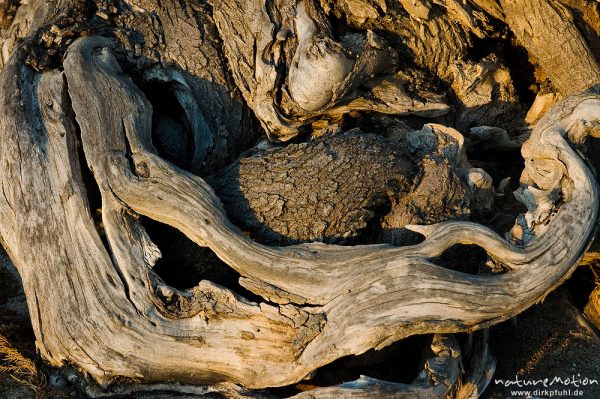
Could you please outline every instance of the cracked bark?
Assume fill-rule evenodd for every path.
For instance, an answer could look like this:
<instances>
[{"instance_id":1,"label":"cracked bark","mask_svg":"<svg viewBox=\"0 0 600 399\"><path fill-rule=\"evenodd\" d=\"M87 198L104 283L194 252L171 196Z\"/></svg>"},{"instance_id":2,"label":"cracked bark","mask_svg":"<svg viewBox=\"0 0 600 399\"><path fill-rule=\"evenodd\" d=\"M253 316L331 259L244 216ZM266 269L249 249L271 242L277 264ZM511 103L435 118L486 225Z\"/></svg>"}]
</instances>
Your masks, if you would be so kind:
<instances>
[{"instance_id":1,"label":"cracked bark","mask_svg":"<svg viewBox=\"0 0 600 399\"><path fill-rule=\"evenodd\" d=\"M409 224L429 224L451 219L466 219L470 216L468 188L453 171L453 167L443 158L419 157L408 150L406 141L389 140L376 135L353 132L308 143L260 151L229 166L207 180L222 200L229 217L251 233L260 242L274 244L288 244L309 241L320 241L328 243L349 243L369 240L382 242L409 243L412 236L404 227ZM313 216L309 219L305 218L306 213ZM391 239L392 235L398 236L396 240Z\"/></svg>"}]
</instances>

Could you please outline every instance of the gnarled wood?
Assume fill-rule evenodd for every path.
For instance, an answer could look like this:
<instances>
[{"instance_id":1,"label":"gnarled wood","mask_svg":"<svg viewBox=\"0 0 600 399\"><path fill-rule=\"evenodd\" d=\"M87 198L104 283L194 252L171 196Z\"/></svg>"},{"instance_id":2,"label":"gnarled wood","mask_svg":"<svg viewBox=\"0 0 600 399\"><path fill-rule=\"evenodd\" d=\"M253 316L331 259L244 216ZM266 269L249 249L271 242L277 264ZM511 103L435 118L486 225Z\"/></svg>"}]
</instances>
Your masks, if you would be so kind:
<instances>
[{"instance_id":1,"label":"gnarled wood","mask_svg":"<svg viewBox=\"0 0 600 399\"><path fill-rule=\"evenodd\" d=\"M259 389L296 383L336 359L384 347L413 334L445 334L478 330L510 318L540 300L570 276L592 238L598 213L598 190L593 173L571 144L580 146L588 136L599 136L600 93L598 87L574 94L600 81L589 32L576 27L558 1L525 3L517 1L403 1L392 4L376 0L319 1L297 0L181 2L64 0L44 25L27 19L32 11L50 15L40 1L22 5L15 15L0 14L3 71L0 80L0 237L21 274L41 355L53 366L72 364L104 386L116 381L201 383L230 397L261 397ZM471 370L461 377L459 349L452 336L436 335L423 375L410 386L366 378L302 394L297 397L371 397L375 391L382 397L470 397L484 390L494 369L485 334L478 334L462 353ZM494 185L489 173L466 160L466 141L457 130L421 119L449 123L479 139L492 131L512 150L523 123L537 123L522 150L526 165L516 197L528 207L506 239L483 226L465 221L439 222L493 211ZM143 224L149 218L179 230L196 245L209 249L236 273L247 297L206 279L187 290L171 287L153 270L162 253ZM540 96L527 117L505 60L495 52L479 57L473 55L478 40L502 36L505 21L567 98L544 113L557 99ZM470 275L436 265L436 258L459 243L485 248L495 272ZM222 169L258 136L244 100L273 141L312 140L264 150L266 146ZM375 226L379 241L406 245L408 233L425 235L422 243L408 246L362 245L351 247L298 241L336 242L359 237L362 229ZM538 28L539 18L532 18L533 36L523 24L523 9L550 18L553 26ZM544 43L560 37L566 39L565 52ZM386 133L391 139L346 128L362 124L373 133ZM393 133L376 131L380 123L399 128ZM249 229L256 242L231 222L230 218ZM35 34L16 46L32 28Z\"/></svg>"},{"instance_id":2,"label":"gnarled wood","mask_svg":"<svg viewBox=\"0 0 600 399\"><path fill-rule=\"evenodd\" d=\"M387 80L387 91L393 90L393 101L376 92L379 87L376 82L371 82L372 92L357 102L352 94L361 85L369 86L369 82L376 75L393 71L397 55L384 39L370 30L363 34L349 33L338 40L332 38L332 29L321 10L311 1L269 1L264 4L254 0L241 0L233 2L217 0L212 2L215 21L224 40L224 51L233 67L233 75L248 104L252 108L271 139L282 141L287 141L299 134L303 126L321 117L334 117L355 110L373 110L401 115L438 115L448 112L448 107L435 94L422 91L412 96L406 88L407 82L401 77Z\"/></svg>"},{"instance_id":3,"label":"gnarled wood","mask_svg":"<svg viewBox=\"0 0 600 399\"><path fill-rule=\"evenodd\" d=\"M72 44L64 65L68 91L80 130L83 150L103 197L103 218L109 245L107 253L94 229L76 167L75 136L66 97L64 78L60 73L37 74L9 63L3 74L2 93L28 98L39 93L36 102L44 105L43 110L24 110L3 95L1 130L12 153L4 151L2 235L24 280L30 308L42 355L53 364L74 363L103 383L120 376L158 382L169 378L204 383L231 381L250 387L278 386L296 382L318 367L346 355L382 347L411 334L471 330L502 321L541 299L571 272L591 236L597 211L598 194L589 169L562 137L568 131L584 135L599 106L595 93L568 99L538 125L532 136L541 157L548 153L558 154L558 174L544 174L543 182L535 177L536 164L529 165L528 173L541 188L563 190L564 204L556 208L549 225L541 231L536 225L547 216L531 211L522 227L535 238L523 248L512 246L489 230L474 224L457 222L411 228L428 236L424 243L410 247L362 246L344 249L322 244L299 245L283 248L262 246L246 238L229 222L215 194L202 179L170 165L155 155L150 140L150 112L144 96L120 71L107 41L88 37ZM260 284L245 285L278 304L254 304L206 281L183 293L162 284L150 270L159 252L146 235L135 214L141 214L178 228L199 245L208 246L246 279ZM438 267L428 261L456 243L479 244L510 271L498 276L471 276ZM20 242L28 242L36 250L21 247ZM74 347L63 337L71 337Z\"/></svg>"}]
</instances>

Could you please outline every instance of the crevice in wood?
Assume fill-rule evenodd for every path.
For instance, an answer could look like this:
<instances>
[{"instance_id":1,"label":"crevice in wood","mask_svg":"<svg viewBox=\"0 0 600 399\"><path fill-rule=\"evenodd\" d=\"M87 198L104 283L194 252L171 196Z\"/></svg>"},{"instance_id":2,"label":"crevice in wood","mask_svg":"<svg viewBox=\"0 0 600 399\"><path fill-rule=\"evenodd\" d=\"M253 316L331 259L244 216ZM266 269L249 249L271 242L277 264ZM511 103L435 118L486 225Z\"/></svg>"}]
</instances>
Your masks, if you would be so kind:
<instances>
[{"instance_id":1,"label":"crevice in wood","mask_svg":"<svg viewBox=\"0 0 600 399\"><path fill-rule=\"evenodd\" d=\"M357 380L362 376L366 376L388 382L410 384L415 380L422 369L424 360L432 356L429 346L431 342L431 336L425 335L417 335L402 340L380 350L372 349L360 355L347 356L339 359L314 371L309 378L290 386L269 389L269 391L275 393L278 398L286 398L303 392L325 387L336 386L350 381Z\"/></svg>"},{"instance_id":2,"label":"crevice in wood","mask_svg":"<svg viewBox=\"0 0 600 399\"><path fill-rule=\"evenodd\" d=\"M72 106L72 100L68 93L68 82L66 78L64 79L65 91L64 101L65 105L65 116L72 125L74 136L74 148L76 152L81 176L87 201L89 214L94 221L94 225L103 244L106 250L110 253L110 246L107 239L102 220L102 196L96 180L86 158L84 149L82 144L81 133L81 129L76 119L74 110Z\"/></svg>"},{"instance_id":3,"label":"crevice in wood","mask_svg":"<svg viewBox=\"0 0 600 399\"><path fill-rule=\"evenodd\" d=\"M536 94L539 89L537 85L536 72L536 66L535 62L527 52L527 50L518 43L511 32L507 32L505 37L501 39L495 38L473 38L473 44L465 58L475 61L479 61L492 54L497 54L506 65L514 83L514 86L520 99L527 108L532 106Z\"/></svg>"},{"instance_id":4,"label":"crevice in wood","mask_svg":"<svg viewBox=\"0 0 600 399\"><path fill-rule=\"evenodd\" d=\"M528 108L533 104L536 94L542 88L537 84L536 73L536 63L531 58L526 49L517 43L513 35L504 44L503 49L504 59L509 69L512 78L515 84L515 88L520 98Z\"/></svg>"},{"instance_id":5,"label":"crevice in wood","mask_svg":"<svg viewBox=\"0 0 600 399\"><path fill-rule=\"evenodd\" d=\"M503 179L511 178L511 188L513 191L517 189L520 176L524 166L524 160L520 153L520 149L510 150L488 150L470 151L467 145L467 154L469 157L469 162L475 167L481 168L487 171L492 178L495 185L498 186Z\"/></svg>"},{"instance_id":6,"label":"crevice in wood","mask_svg":"<svg viewBox=\"0 0 600 399\"><path fill-rule=\"evenodd\" d=\"M201 281L206 280L228 289L250 301L259 303L267 301L241 286L239 282L240 275L222 260L209 248L199 246L178 230L170 226L158 222L146 217L140 217L140 221L152 240L159 248L162 256L155 264L152 270L168 285L183 291L197 286Z\"/></svg>"},{"instance_id":7,"label":"crevice in wood","mask_svg":"<svg viewBox=\"0 0 600 399\"><path fill-rule=\"evenodd\" d=\"M150 81L145 84L138 85L152 105L152 141L159 155L169 161L186 170L190 170L191 166L191 162L195 148L193 136L191 129L190 122L188 121L184 111L175 96L169 88L169 84L165 82L154 81Z\"/></svg>"},{"instance_id":8,"label":"crevice in wood","mask_svg":"<svg viewBox=\"0 0 600 399\"><path fill-rule=\"evenodd\" d=\"M485 266L488 261L488 256L486 251L481 247L474 245L469 245L457 244L447 249L440 255L430 260L437 265L449 269L454 270L473 275L482 274L489 270L489 268Z\"/></svg>"},{"instance_id":9,"label":"crevice in wood","mask_svg":"<svg viewBox=\"0 0 600 399\"><path fill-rule=\"evenodd\" d=\"M587 265L577 268L569 280L565 284L565 286L572 295L575 306L582 312L589 300L590 295L600 282L598 278L600 270L600 265L597 260Z\"/></svg>"}]
</instances>

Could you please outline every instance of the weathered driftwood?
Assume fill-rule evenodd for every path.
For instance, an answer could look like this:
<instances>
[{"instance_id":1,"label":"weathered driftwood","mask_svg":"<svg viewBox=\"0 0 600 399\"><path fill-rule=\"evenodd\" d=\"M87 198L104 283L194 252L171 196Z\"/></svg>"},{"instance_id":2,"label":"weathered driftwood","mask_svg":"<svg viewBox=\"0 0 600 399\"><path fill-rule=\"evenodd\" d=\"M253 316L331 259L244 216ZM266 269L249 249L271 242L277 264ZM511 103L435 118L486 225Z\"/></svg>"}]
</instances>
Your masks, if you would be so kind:
<instances>
[{"instance_id":1,"label":"weathered driftwood","mask_svg":"<svg viewBox=\"0 0 600 399\"><path fill-rule=\"evenodd\" d=\"M3 71L0 130L3 134L1 228L2 238L22 276L40 352L53 366L72 362L103 384L122 376L151 382L171 379L206 384L228 381L255 388L285 385L302 379L317 368L343 356L383 347L406 336L419 333L471 331L508 319L544 297L570 274L590 239L597 214L598 195L592 172L563 136L577 141L597 131L596 116L600 103L595 92L572 97L556 106L532 133L525 183L537 185L523 191L531 209L518 226L523 247L510 244L489 230L476 224L457 222L410 227L428 237L423 243L410 247L364 246L345 248L322 244L306 244L280 248L260 245L246 237L228 221L215 193L202 179L167 163L156 155L150 141L150 107L139 89L120 71L108 40L93 37L78 40L68 49L63 72L36 73L21 65L22 55L16 55ZM207 246L242 276L242 285L271 302L253 303L205 280L191 290L179 291L164 285L151 269L160 253L147 236L136 215L144 215L179 229L199 245ZM474 276L440 268L427 261L457 243L479 244L508 271L497 276ZM80 129L83 152L102 195L102 216L109 247L104 246L93 224L79 170L77 125Z\"/></svg>"},{"instance_id":2,"label":"weathered driftwood","mask_svg":"<svg viewBox=\"0 0 600 399\"><path fill-rule=\"evenodd\" d=\"M42 2L32 1L0 16L3 72L0 81L0 236L22 277L40 353L53 366L72 364L104 385L124 379L148 383L171 381L207 385L233 398L262 395L246 390L293 384L340 357L378 349L413 334L466 332L480 329L512 317L543 298L570 275L591 238L598 210L598 193L593 173L569 143L581 144L586 136L598 136L599 89L570 96L550 109L541 92L527 119L508 69L496 55L472 58L473 38L497 38L510 28L563 95L578 92L598 82L593 22L585 33L558 2L403 0L397 4L375 0L320 1L234 1L189 2L61 0L52 15ZM343 130L343 119L363 114L446 118L458 127L481 133L487 125L505 127L508 143L524 123L538 123L522 151L527 163L517 196L529 207L506 240L477 223L457 222L415 226L490 208L493 186L486 172L472 167L464 156L463 140L452 129L430 124L400 134L412 149L410 166L398 161L399 150L374 138L373 156L338 178L341 193L355 194L359 217L331 230L357 233L368 220L368 209L389 192L383 170L405 182L392 188L392 210L380 220L382 228L408 228L427 236L421 244L403 247L376 245L345 247L316 243L277 247L255 242L233 225L225 213L247 193L249 209L264 217L254 229L281 228L275 241L323 239L327 228L290 229L300 206L285 182L301 180L312 164L302 157L299 172L288 174L279 193L291 196L290 219L282 219L257 185L226 199L225 206L202 176L212 174L211 182L222 195L232 193L231 177L243 169L244 159L224 170L220 169L256 140L256 125L242 103L242 97L273 141L286 141L307 133L314 137ZM483 335L462 353L471 368L457 391L459 353L452 337L437 335L423 377L410 386L364 378L341 386L304 393L298 397L371 397L374 392L391 397L468 397L482 392L494 367ZM207 247L240 275L240 284L261 299L255 302L206 279L187 291L169 286L152 270L161 254L142 224L141 215L180 230L198 246ZM498 275L470 275L436 266L433 259L455 244L478 244L489 253ZM415 218L405 199L417 196L433 201L431 180L443 180L446 198L429 204L432 217ZM249 181L279 180L275 150L260 158L274 166L274 173L248 173ZM431 138L453 137L452 145L429 148ZM346 211L340 201L327 216L339 221ZM560 0L574 9L588 7L577 0ZM529 36L524 14L540 34ZM279 151L287 156L296 152L294 143ZM367 185L370 161L378 171ZM321 203L307 194L308 202L322 212ZM95 207L100 205L102 229L98 230ZM91 35L93 30L114 37L113 41ZM565 46L544 46L560 37ZM466 210L444 209L445 204L458 204ZM350 163L361 159L352 147ZM556 23L538 27L546 16ZM341 21L356 30L338 29ZM354 182L351 172L365 172ZM383 241L402 243L393 235ZM34 35L17 45L32 29ZM444 97L442 85L452 88ZM45 15L56 16L43 25Z\"/></svg>"},{"instance_id":3,"label":"weathered driftwood","mask_svg":"<svg viewBox=\"0 0 600 399\"><path fill-rule=\"evenodd\" d=\"M384 399L423 398L445 398L452 394L460 380L462 355L460 346L454 336L434 335L429 349L429 353L417 378L410 384L393 383L372 378L364 375L353 381L345 382L337 386L311 389L289 397L289 399L305 399L370 398L375 397ZM138 395L142 392L164 392L174 392L197 395L199 397L216 393L232 399L273 399L278 396L265 390L251 390L229 383L224 383L208 386L186 385L169 383L140 385L138 384L124 383L115 386L111 386L109 390L102 390L92 386L85 386L85 392L92 397L102 397L118 395L126 395L134 393ZM478 364L480 357L489 360L489 353L487 347L487 338L480 334L473 339L473 344L479 346L479 352L473 356L473 361ZM481 380L480 386L486 385L488 380ZM466 398L471 396L456 396Z\"/></svg>"},{"instance_id":4,"label":"weathered driftwood","mask_svg":"<svg viewBox=\"0 0 600 399\"><path fill-rule=\"evenodd\" d=\"M218 0L212 2L214 18L224 42L224 52L232 66L234 78L246 101L261 122L270 138L286 141L300 134L302 127L319 118L334 118L354 110L369 110L398 115L440 115L448 112L448 107L438 94L411 87L404 74L394 75L397 55L384 39L370 30L362 34L348 33L338 40L334 40L332 29L325 15L315 3L307 1L288 1L263 3L255 0L224 1ZM387 80L373 80L375 74L392 73ZM361 85L370 88L362 97L354 93Z\"/></svg>"}]
</instances>

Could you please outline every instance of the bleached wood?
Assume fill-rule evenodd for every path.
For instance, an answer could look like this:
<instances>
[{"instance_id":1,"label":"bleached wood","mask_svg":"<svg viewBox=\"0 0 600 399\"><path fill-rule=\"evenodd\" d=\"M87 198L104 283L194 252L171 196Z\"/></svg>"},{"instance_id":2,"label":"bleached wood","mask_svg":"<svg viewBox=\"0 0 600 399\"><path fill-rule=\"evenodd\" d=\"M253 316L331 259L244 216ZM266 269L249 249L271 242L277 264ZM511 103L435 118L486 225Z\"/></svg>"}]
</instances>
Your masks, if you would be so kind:
<instances>
[{"instance_id":1,"label":"bleached wood","mask_svg":"<svg viewBox=\"0 0 600 399\"><path fill-rule=\"evenodd\" d=\"M531 159L545 160L551 153L558 161L544 163L541 171L535 162L528 162L527 173L542 188L562 191L564 204L556 204L549 215L532 210L521 224L528 238L524 247L514 246L481 225L457 222L411 227L427 236L425 242L411 247L363 246L344 248L322 244L306 244L282 248L262 246L248 239L228 221L216 196L203 180L159 159L150 142L150 107L141 93L121 71L112 54L109 40L92 37L77 40L69 49L64 65L65 72L35 73L19 64L18 56L3 70L0 129L5 145L2 149L2 190L0 233L23 279L40 353L53 365L73 363L103 384L122 376L150 382L169 380L209 384L227 381L255 388L286 385L300 380L317 368L341 357L383 347L412 334L471 331L508 319L538 301L570 275L589 242L597 215L598 193L591 171L563 137L568 131L573 139L597 134L597 116L600 103L595 93L571 97L558 105L538 125L531 137ZM244 277L246 287L274 302L255 304L207 281L183 293L165 285L150 271L159 253L137 219L137 213L178 228L199 245L207 246ZM504 275L473 276L435 266L429 260L456 243L477 244L509 269ZM103 196L103 218L110 248L104 248L90 216L76 154L77 137L69 107L71 103L81 134L83 151Z\"/></svg>"},{"instance_id":2,"label":"bleached wood","mask_svg":"<svg viewBox=\"0 0 600 399\"><path fill-rule=\"evenodd\" d=\"M152 106L116 63L110 41L91 37L70 44L71 26L41 25L47 3L33 0L21 5L15 19L0 36L3 49L0 68L13 56L2 75L0 90L0 237L22 275L41 355L53 365L73 364L104 385L115 381L203 383L230 397L261 397L246 389L294 384L318 368L341 357L380 348L413 334L472 331L505 320L540 300L570 275L592 236L597 215L598 195L594 176L569 143L581 144L587 135L598 136L598 89L571 97L547 111L556 98L539 100L526 121L533 124L545 113L522 152L527 162L518 196L530 209L518 221L507 241L475 223L454 223L411 227L428 237L422 244L401 248L386 246L341 247L310 243L283 248L264 246L250 240L229 221L216 195L204 180L159 158L150 138ZM123 17L147 42L140 58L130 32L119 30L118 54L144 73L143 79L168 82L192 126L194 150L190 170L200 174L208 161L218 165L231 156L228 143L244 139L244 115L238 127L220 120L223 113L233 120L242 114L228 72L272 140L287 141L313 126L326 126L356 112L439 117L451 112L450 102L459 105L454 127L499 123L522 112L509 71L494 57L465 61L475 38L495 37L497 23L506 23L563 94L571 94L596 84L600 75L593 53L595 35L581 31L564 5L583 6L575 0L539 2L479 0L463 1L402 0L396 9L379 0L350 0L335 2L288 1L214 0L207 3L124 1ZM241 276L240 283L265 300L256 304L206 280L183 292L167 285L151 270L161 253L139 222L140 214L180 229L198 245L209 247ZM353 383L299 395L370 397L376 392L389 397L444 397L450 392L468 397L482 392L494 367L485 341L478 341L463 388L456 392L459 356L451 337L446 337L432 362L441 366L410 386L363 378ZM506 272L495 276L472 276L438 267L430 260L457 243L481 245ZM94 226L79 159L86 159L102 197L102 217L107 246ZM23 44L28 47L30 66L55 70L37 74L28 68L18 41L34 30L43 33ZM427 73L453 87L457 99L449 100L434 88ZM227 88L222 94L198 98L198 88L208 82ZM333 33L330 10L357 32ZM43 56L69 48L67 56L48 63ZM390 38L395 36L412 53L409 61ZM56 1L58 15L78 1ZM491 179L482 178L488 197L492 194ZM101 6L94 18L111 18ZM87 24L81 14L71 22ZM203 83L179 75L182 70Z\"/></svg>"}]
</instances>

